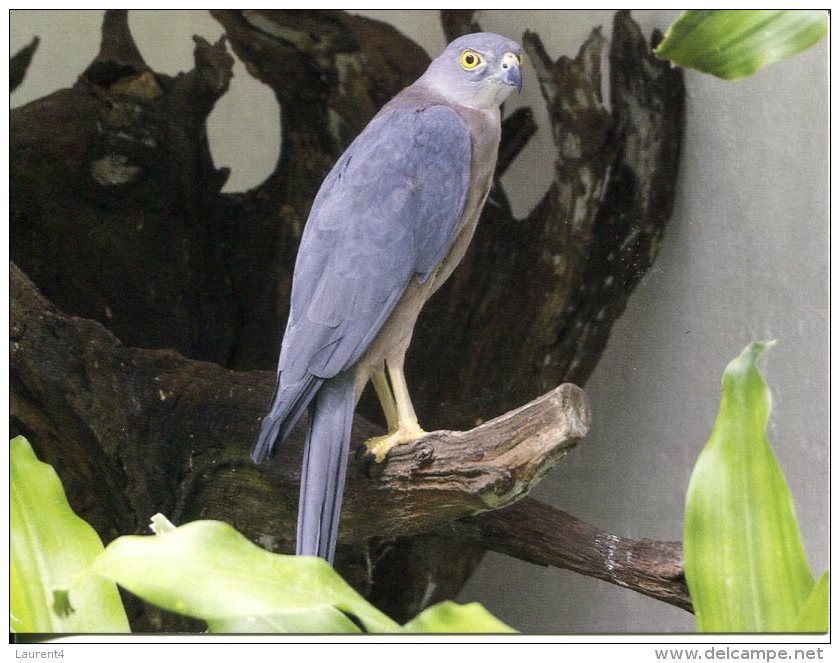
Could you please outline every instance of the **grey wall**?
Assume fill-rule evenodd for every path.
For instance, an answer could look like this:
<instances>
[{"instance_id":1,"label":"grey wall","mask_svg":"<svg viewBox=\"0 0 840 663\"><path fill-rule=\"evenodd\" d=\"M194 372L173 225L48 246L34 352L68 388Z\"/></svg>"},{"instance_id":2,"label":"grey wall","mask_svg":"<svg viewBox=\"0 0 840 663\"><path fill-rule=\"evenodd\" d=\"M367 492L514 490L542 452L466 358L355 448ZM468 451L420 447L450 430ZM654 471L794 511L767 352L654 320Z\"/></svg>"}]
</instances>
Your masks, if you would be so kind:
<instances>
[{"instance_id":1,"label":"grey wall","mask_svg":"<svg viewBox=\"0 0 840 663\"><path fill-rule=\"evenodd\" d=\"M709 434L716 415L722 370L750 340L778 339L762 364L775 400L769 435L790 482L811 565L818 574L828 566L828 48L825 40L814 49L734 84L687 71L688 108L687 129L676 208L659 258L630 301L587 388L594 410L594 428L586 441L536 487L535 497L621 536L679 540L685 489L693 463ZM478 600L516 628L545 632L644 632L692 630L692 618L679 610L596 580L489 554L462 594L461 600ZM211 118L212 149L218 164L232 166L231 190L257 185L273 168L279 148L278 109L271 95L238 64L233 85ZM11 12L11 52L37 34L43 38L28 78L11 99L14 106L71 83L97 51L100 12ZM153 68L172 74L190 68L193 32L214 40L222 31L208 15L198 12L136 12L131 19L140 48ZM519 37L526 28L538 31L552 56L573 55L592 27L603 24L608 35L612 14L602 11L503 11L489 10L479 14L483 28ZM550 177L553 150L547 130L542 131L505 178L505 186L522 214L542 193ZM369 16L390 21L434 54L445 44L435 12L367 11ZM645 30L669 25L677 12L647 11L634 14ZM532 105L545 126L536 78L528 71L521 103Z\"/></svg>"}]
</instances>

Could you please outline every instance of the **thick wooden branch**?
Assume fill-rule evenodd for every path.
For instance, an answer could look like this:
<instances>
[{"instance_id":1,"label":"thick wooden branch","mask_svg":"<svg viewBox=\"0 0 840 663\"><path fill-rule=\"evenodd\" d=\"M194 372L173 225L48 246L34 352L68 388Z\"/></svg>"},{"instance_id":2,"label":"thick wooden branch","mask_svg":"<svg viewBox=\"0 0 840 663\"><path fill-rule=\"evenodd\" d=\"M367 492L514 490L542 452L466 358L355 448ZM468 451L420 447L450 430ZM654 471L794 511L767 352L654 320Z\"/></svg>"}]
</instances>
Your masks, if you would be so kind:
<instances>
[{"instance_id":1,"label":"thick wooden branch","mask_svg":"<svg viewBox=\"0 0 840 663\"><path fill-rule=\"evenodd\" d=\"M473 514L510 504L525 495L549 469L584 437L590 427L590 410L584 392L574 385L564 384L521 407L465 432L447 431L433 432L414 442L395 448L375 482L360 480L355 476L348 482L347 503L350 521L358 520L353 529L365 536L373 534L400 534L427 531L437 523L452 522L461 513ZM358 511L365 513L361 520L354 514Z\"/></svg>"},{"instance_id":2,"label":"thick wooden branch","mask_svg":"<svg viewBox=\"0 0 840 663\"><path fill-rule=\"evenodd\" d=\"M123 517L108 508L108 499L91 500L91 519L102 526L107 519L114 534L143 529L154 511L162 511L181 521L202 517L225 518L257 539L271 538L279 548L288 549L293 538L302 444L300 431L284 444L273 464L256 468L247 454L274 385L271 372L232 372L206 362L191 361L171 351L127 348L97 322L63 315L46 301L23 274L12 264L12 317L11 334L13 417L20 428L55 467L89 467L89 476L127 474L135 485L127 487L131 512ZM373 480L353 466L348 473L340 539L345 542L428 531L442 524L506 505L524 496L540 477L584 437L591 422L586 394L573 385L562 385L533 402L466 432L436 431L394 450ZM354 447L377 429L361 418L355 427ZM78 492L105 490L108 486L76 485ZM264 504L279 504L269 515ZM236 505L226 498L237 494Z\"/></svg>"},{"instance_id":3,"label":"thick wooden branch","mask_svg":"<svg viewBox=\"0 0 840 663\"><path fill-rule=\"evenodd\" d=\"M593 360L605 347L613 322L621 315L632 292L658 253L665 226L672 213L684 126L685 94L682 70L654 58L651 45L662 38L655 31L649 44L627 10L615 14L609 52L609 79L611 110L608 115L601 94L601 50L605 41L596 28L573 61L562 57L552 63L536 33L525 33L524 42L550 108L554 137L559 156L556 168L563 179L587 192L582 201L568 198L566 186L554 186L531 218L540 219L551 207L561 211L560 219L573 221L546 234L546 245L553 251L565 242L586 247L590 259L580 264L563 313L546 322L556 333L544 375L583 384L594 366ZM583 104L565 103L574 89L579 89ZM592 354L580 350L592 347Z\"/></svg>"},{"instance_id":4,"label":"thick wooden branch","mask_svg":"<svg viewBox=\"0 0 840 663\"><path fill-rule=\"evenodd\" d=\"M16 431L27 435L42 458L56 467L78 512L111 538L120 534L145 531L149 517L159 510L181 523L200 518L223 518L269 549L290 551L294 531L302 440L299 431L283 445L273 465L254 467L247 454L274 383L271 372L233 372L209 363L189 360L171 351L127 348L97 322L63 315L39 294L27 277L12 263L10 270L12 313L10 329L12 416ZM485 547L537 563L567 568L612 582L684 607L688 606L680 584L679 544L628 541L607 534L530 499L518 502L540 477L584 437L590 426L590 409L584 393L574 385L562 385L534 401L465 432L437 431L395 450L373 480L353 465L349 470L341 530L342 543L434 531L463 536ZM357 416L353 444L378 431L376 427ZM125 492L127 501L109 499L114 491Z\"/></svg>"},{"instance_id":5,"label":"thick wooden branch","mask_svg":"<svg viewBox=\"0 0 840 663\"><path fill-rule=\"evenodd\" d=\"M682 547L680 543L656 541L647 539L633 540L604 532L561 511L526 497L514 505L450 525L450 531L475 542L488 549L541 565L566 569L622 586L690 611L692 606L683 572Z\"/></svg>"}]
</instances>

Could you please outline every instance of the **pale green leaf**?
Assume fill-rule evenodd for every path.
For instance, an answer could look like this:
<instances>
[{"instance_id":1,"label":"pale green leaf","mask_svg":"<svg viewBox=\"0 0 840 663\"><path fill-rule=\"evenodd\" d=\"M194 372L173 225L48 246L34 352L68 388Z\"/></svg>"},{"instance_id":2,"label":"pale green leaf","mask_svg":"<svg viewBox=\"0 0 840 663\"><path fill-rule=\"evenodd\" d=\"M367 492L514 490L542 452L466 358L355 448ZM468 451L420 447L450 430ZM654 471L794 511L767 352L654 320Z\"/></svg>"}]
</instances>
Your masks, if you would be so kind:
<instances>
[{"instance_id":1,"label":"pale green leaf","mask_svg":"<svg viewBox=\"0 0 840 663\"><path fill-rule=\"evenodd\" d=\"M74 513L68 503L60 481L52 467L39 461L25 438L18 436L10 441L10 630L19 633L108 633L129 631L126 615L115 585L103 578L80 576L103 550L102 542L92 527Z\"/></svg>"},{"instance_id":2,"label":"pale green leaf","mask_svg":"<svg viewBox=\"0 0 840 663\"><path fill-rule=\"evenodd\" d=\"M205 620L215 629L251 630L248 619L255 619L254 628L272 623L281 631L293 628L298 632L312 630L301 626L302 612L310 611L317 622L345 632L350 629L338 610L355 615L369 632L393 632L399 629L398 625L368 603L340 577L328 563L315 557L290 556L271 553L250 542L229 525L216 521L197 521L172 529L162 526L159 519L156 536L124 536L112 542L94 564L91 571L116 582L145 600L167 610ZM289 621L280 624L285 615Z\"/></svg>"},{"instance_id":3,"label":"pale green leaf","mask_svg":"<svg viewBox=\"0 0 840 663\"><path fill-rule=\"evenodd\" d=\"M826 34L828 27L828 13L824 10L690 10L683 13L668 30L664 39L655 50L656 57L729 80L739 79L750 75L767 65L798 53L817 43Z\"/></svg>"},{"instance_id":4,"label":"pale green leaf","mask_svg":"<svg viewBox=\"0 0 840 663\"><path fill-rule=\"evenodd\" d=\"M753 342L727 368L723 378L721 407L714 429L693 470L687 493L684 538L685 571L699 630L715 632L774 632L791 631L814 583L807 561L790 493L782 471L765 436L765 431L770 411L770 395L764 380L756 366L756 359L770 344Z\"/></svg>"},{"instance_id":5,"label":"pale green leaf","mask_svg":"<svg viewBox=\"0 0 840 663\"><path fill-rule=\"evenodd\" d=\"M425 610L403 626L404 631L412 633L512 633L516 631L498 619L485 609L482 605L475 603L460 605L450 601L444 601Z\"/></svg>"},{"instance_id":6,"label":"pale green leaf","mask_svg":"<svg viewBox=\"0 0 840 663\"><path fill-rule=\"evenodd\" d=\"M361 629L339 610L331 607L320 608L286 612L281 614L256 616L224 620L208 620L208 627L211 633L317 633L321 634L340 633L361 633Z\"/></svg>"},{"instance_id":7,"label":"pale green leaf","mask_svg":"<svg viewBox=\"0 0 840 663\"><path fill-rule=\"evenodd\" d=\"M815 585L811 593L800 612L794 631L812 633L827 633L829 624L829 573L827 570Z\"/></svg>"}]
</instances>

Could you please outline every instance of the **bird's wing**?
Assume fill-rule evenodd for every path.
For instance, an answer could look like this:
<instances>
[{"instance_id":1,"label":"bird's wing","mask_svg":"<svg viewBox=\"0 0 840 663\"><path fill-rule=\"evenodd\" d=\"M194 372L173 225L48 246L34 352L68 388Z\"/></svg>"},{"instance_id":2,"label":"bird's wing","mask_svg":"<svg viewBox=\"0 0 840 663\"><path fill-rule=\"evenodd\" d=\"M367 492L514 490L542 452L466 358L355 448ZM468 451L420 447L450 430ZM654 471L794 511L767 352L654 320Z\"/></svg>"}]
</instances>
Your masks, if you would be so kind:
<instances>
[{"instance_id":1,"label":"bird's wing","mask_svg":"<svg viewBox=\"0 0 840 663\"><path fill-rule=\"evenodd\" d=\"M281 383L290 384L308 377L329 378L357 363L391 313L413 277L423 282L445 256L452 244L465 202L469 185L471 147L469 129L453 109L439 105L426 108L397 108L376 118L347 150L326 179L314 203L299 250L294 277L290 316L280 357Z\"/></svg>"}]
</instances>

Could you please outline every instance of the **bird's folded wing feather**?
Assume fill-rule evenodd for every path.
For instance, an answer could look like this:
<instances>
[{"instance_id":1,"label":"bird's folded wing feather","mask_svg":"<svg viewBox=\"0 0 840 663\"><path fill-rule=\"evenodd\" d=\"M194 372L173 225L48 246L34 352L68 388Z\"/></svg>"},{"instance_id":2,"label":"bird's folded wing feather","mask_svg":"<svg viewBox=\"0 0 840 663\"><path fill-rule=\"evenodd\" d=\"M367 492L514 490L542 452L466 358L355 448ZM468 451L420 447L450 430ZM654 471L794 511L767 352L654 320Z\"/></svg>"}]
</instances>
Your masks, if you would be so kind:
<instances>
[{"instance_id":1,"label":"bird's folded wing feather","mask_svg":"<svg viewBox=\"0 0 840 663\"><path fill-rule=\"evenodd\" d=\"M422 109L393 107L373 120L348 149L325 180L314 203L301 243L295 270L290 314L279 362L280 382L290 385L312 376L330 378L359 360L393 310L413 277L422 283L450 250L465 203L469 182L471 151L469 131L459 116L449 107L437 105Z\"/></svg>"}]
</instances>

